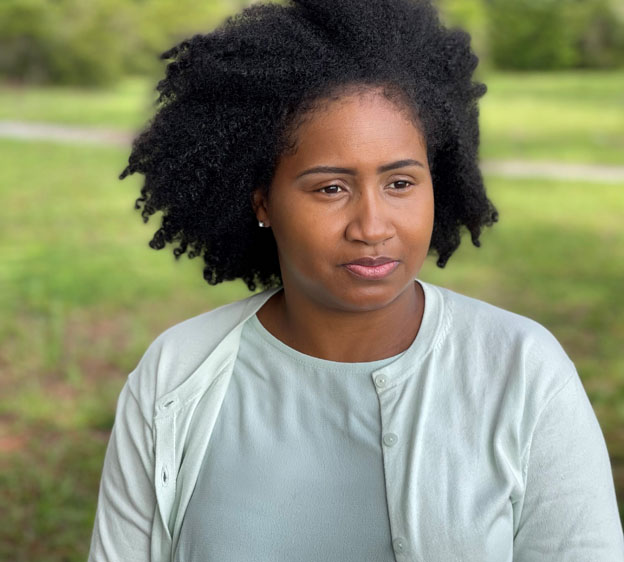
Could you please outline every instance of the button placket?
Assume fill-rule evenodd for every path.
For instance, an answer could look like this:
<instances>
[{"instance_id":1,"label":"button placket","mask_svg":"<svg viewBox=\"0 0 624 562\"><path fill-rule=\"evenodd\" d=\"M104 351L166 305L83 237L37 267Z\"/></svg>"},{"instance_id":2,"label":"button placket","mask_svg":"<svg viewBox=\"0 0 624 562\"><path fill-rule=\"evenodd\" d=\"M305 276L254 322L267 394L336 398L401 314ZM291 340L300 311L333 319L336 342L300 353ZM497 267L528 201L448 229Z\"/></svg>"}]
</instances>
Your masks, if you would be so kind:
<instances>
[{"instance_id":1,"label":"button placket","mask_svg":"<svg viewBox=\"0 0 624 562\"><path fill-rule=\"evenodd\" d=\"M386 416L390 406L396 399L393 392L391 390L396 384L391 385L393 379L384 372L378 372L372 376L380 403L380 411L382 423L382 428L394 425ZM391 499L398 491L388 484L389 466L393 466L392 461L388 460L395 455L389 453L383 455L386 490L388 501L391 529L392 534L405 532L403 526L395 519L395 515L392 511L391 506L398 503ZM392 546L397 559L405 560L410 554L410 550L407 540L402 536L395 536L392 541ZM382 441L384 448L388 448L392 447L398 443L398 434L391 432L386 432L382 434Z\"/></svg>"}]
</instances>

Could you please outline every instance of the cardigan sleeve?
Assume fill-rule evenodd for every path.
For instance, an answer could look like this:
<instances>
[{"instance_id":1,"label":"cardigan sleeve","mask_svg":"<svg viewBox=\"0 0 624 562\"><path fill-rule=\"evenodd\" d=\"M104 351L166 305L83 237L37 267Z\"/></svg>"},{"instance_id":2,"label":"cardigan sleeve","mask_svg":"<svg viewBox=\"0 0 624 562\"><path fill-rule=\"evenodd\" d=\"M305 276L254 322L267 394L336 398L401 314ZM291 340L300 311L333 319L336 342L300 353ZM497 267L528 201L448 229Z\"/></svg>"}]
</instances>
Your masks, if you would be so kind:
<instances>
[{"instance_id":1,"label":"cardigan sleeve","mask_svg":"<svg viewBox=\"0 0 624 562\"><path fill-rule=\"evenodd\" d=\"M514 562L624 562L624 543L618 511L610 462L604 438L594 412L576 371L543 408L537 421L529 448L524 501L520 521L514 541Z\"/></svg>"},{"instance_id":2,"label":"cardigan sleeve","mask_svg":"<svg viewBox=\"0 0 624 562\"><path fill-rule=\"evenodd\" d=\"M150 557L150 537L156 505L153 481L154 465L153 434L150 425L144 416L127 381L118 399L115 420L105 457L99 491L98 502L88 562L147 562Z\"/></svg>"}]
</instances>

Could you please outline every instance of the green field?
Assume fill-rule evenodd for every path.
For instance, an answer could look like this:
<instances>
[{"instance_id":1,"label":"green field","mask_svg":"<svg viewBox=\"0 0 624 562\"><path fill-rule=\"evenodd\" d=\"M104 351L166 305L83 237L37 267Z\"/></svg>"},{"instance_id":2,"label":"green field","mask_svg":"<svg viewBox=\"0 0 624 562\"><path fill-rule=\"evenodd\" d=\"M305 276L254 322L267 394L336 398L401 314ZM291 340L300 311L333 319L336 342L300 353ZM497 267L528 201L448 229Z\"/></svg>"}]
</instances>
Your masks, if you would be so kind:
<instances>
[{"instance_id":1,"label":"green field","mask_svg":"<svg viewBox=\"0 0 624 562\"><path fill-rule=\"evenodd\" d=\"M155 252L146 246L157 223L143 224L133 206L142 178L115 179L126 163L127 151L118 148L0 140L0 250L3 260L0 278L0 504L4 507L0 538L0 560L60 562L86 559L102 461L118 393L126 377L152 339L170 324L247 294L240 282L211 288L202 280L200 261L183 258L177 263L170 252ZM624 225L624 185L564 181L514 180L488 176L487 187L501 214L501 222L482 236L483 247L477 250L466 241L444 270L438 270L430 259L421 273L423 278L539 320L558 337L576 364L605 433L609 447L621 506L624 499L624 342ZM615 158L595 143L581 144L579 131L599 119L607 137L622 140L622 117L607 113L624 92L623 75L599 75L605 91L585 85L595 78L575 75L548 77L497 76L491 80L490 105L484 104L484 155L519 158L529 155L548 160L563 158L577 144L585 162L609 162ZM66 90L38 91L17 98L8 87L0 91L2 118L42 120L133 128L141 121L134 112L142 106L143 86L134 80L115 92L88 94ZM525 154L515 154L514 141L507 133L524 119L505 109L505 100L519 112L522 107L531 130ZM575 124L568 134L540 119L552 111L560 125ZM534 96L536 111L530 113L520 101ZM577 98L568 90L583 87L595 92ZM569 106L570 119L552 108Z\"/></svg>"},{"instance_id":2,"label":"green field","mask_svg":"<svg viewBox=\"0 0 624 562\"><path fill-rule=\"evenodd\" d=\"M156 96L155 87L159 77L149 81L143 78L128 79L111 89L77 89L69 87L17 87L8 85L0 86L0 120L13 120L56 123L71 125L108 127L124 130L133 130L140 126L148 117L151 105Z\"/></svg>"},{"instance_id":3,"label":"green field","mask_svg":"<svg viewBox=\"0 0 624 562\"><path fill-rule=\"evenodd\" d=\"M624 72L595 72L566 72L553 75L541 73L509 74L500 73L485 75L481 78L488 86L488 92L481 101L483 158L526 159L611 164L624 165ZM68 88L29 88L22 91L8 86L0 87L0 120L21 120L110 127L131 131L137 131L148 118L156 93L154 88L160 76L150 79L130 79L107 91L78 91Z\"/></svg>"},{"instance_id":4,"label":"green field","mask_svg":"<svg viewBox=\"0 0 624 562\"><path fill-rule=\"evenodd\" d=\"M551 75L542 73L512 74L498 74L483 78L489 89L482 101L481 119L483 146L482 155L486 158L522 159L562 161L573 163L581 162L624 165L624 72L613 73L595 72L568 72Z\"/></svg>"}]
</instances>

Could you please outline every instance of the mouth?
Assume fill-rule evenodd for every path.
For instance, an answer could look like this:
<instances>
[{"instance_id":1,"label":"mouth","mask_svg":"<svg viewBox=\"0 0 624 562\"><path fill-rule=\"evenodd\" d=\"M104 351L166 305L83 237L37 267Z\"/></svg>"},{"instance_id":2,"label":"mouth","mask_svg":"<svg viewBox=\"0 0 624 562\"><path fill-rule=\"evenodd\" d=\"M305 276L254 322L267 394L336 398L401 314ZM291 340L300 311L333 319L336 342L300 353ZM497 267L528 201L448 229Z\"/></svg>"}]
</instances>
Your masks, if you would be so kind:
<instances>
[{"instance_id":1,"label":"mouth","mask_svg":"<svg viewBox=\"0 0 624 562\"><path fill-rule=\"evenodd\" d=\"M400 262L398 261L385 258L385 261L379 260L378 264L371 263L370 265L364 265L367 260L358 260L354 262L343 265L350 273L359 278L370 280L377 280L382 279L390 275L398 266ZM370 262L374 262L376 260L370 260Z\"/></svg>"}]
</instances>

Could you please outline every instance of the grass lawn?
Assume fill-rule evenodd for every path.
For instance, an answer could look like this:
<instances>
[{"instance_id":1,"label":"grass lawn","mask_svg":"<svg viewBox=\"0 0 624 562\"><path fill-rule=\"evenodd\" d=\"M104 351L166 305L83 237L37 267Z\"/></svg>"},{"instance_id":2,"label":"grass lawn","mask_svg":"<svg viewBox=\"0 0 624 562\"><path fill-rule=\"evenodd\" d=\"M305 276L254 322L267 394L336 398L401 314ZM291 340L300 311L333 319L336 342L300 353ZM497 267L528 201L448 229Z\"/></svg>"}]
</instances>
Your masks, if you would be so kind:
<instances>
[{"instance_id":1,"label":"grass lawn","mask_svg":"<svg viewBox=\"0 0 624 562\"><path fill-rule=\"evenodd\" d=\"M0 282L0 503L5 509L0 534L0 559L14 561L83 561L88 548L101 466L118 392L126 377L152 339L170 324L248 294L240 282L210 288L201 277L201 263L184 258L176 263L169 251L156 252L146 247L157 222L143 224L133 206L142 178L116 179L127 157L126 151L111 147L72 146L0 140L0 152L10 165L0 166L0 248L3 258ZM501 222L482 236L483 247L477 250L466 241L444 270L437 269L432 259L424 266L422 278L532 317L547 326L561 341L576 364L605 433L612 459L620 501L624 500L624 358L620 350L624 335L624 298L621 287L624 258L624 185L593 185L586 182L524 181L489 177L490 194L501 212Z\"/></svg>"},{"instance_id":2,"label":"grass lawn","mask_svg":"<svg viewBox=\"0 0 624 562\"><path fill-rule=\"evenodd\" d=\"M0 120L12 120L54 123L72 125L105 127L131 131L140 127L148 118L157 94L155 87L161 76L152 79L140 78L130 78L109 89L83 89L72 87L17 87L5 84L0 86Z\"/></svg>"},{"instance_id":3,"label":"grass lawn","mask_svg":"<svg viewBox=\"0 0 624 562\"><path fill-rule=\"evenodd\" d=\"M624 165L624 71L614 72L586 72L507 74L494 74L483 78L490 88L481 103L482 156L487 158L543 160Z\"/></svg>"},{"instance_id":4,"label":"grass lawn","mask_svg":"<svg viewBox=\"0 0 624 562\"><path fill-rule=\"evenodd\" d=\"M557 161L624 165L624 71L612 72L516 73L493 73L482 77L489 89L481 103L482 153L483 158L548 160ZM159 75L150 79L132 78L107 91L78 90L70 88L39 88L17 89L0 84L0 120L18 120L112 127L133 131L138 130L149 117Z\"/></svg>"}]
</instances>

